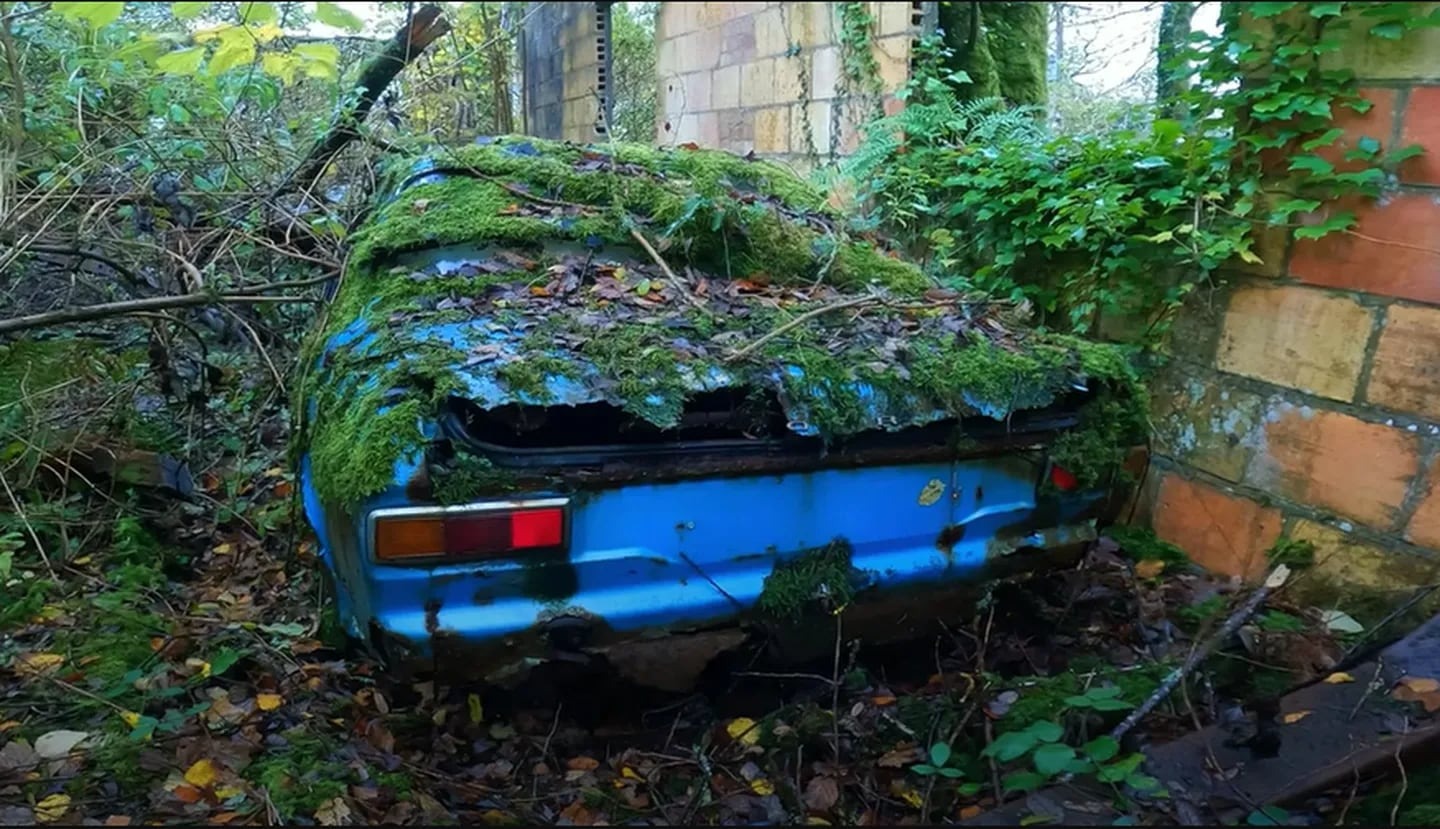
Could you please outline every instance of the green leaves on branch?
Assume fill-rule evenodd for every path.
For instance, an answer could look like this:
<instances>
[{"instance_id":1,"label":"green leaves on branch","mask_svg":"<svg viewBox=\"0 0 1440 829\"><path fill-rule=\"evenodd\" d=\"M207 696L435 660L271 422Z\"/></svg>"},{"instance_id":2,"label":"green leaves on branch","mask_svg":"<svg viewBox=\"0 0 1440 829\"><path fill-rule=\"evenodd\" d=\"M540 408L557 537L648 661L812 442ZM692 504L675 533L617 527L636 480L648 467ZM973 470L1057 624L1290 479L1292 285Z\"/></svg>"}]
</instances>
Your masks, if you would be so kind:
<instances>
[{"instance_id":1,"label":"green leaves on branch","mask_svg":"<svg viewBox=\"0 0 1440 829\"><path fill-rule=\"evenodd\" d=\"M317 20L321 23L351 32L360 32L363 28L363 23L360 18L337 3L331 2L318 2L316 6L315 15Z\"/></svg>"},{"instance_id":2,"label":"green leaves on branch","mask_svg":"<svg viewBox=\"0 0 1440 829\"><path fill-rule=\"evenodd\" d=\"M112 23L119 19L124 9L124 4L120 2L55 2L51 4L52 10L66 18L85 22L91 29L99 29Z\"/></svg>"}]
</instances>

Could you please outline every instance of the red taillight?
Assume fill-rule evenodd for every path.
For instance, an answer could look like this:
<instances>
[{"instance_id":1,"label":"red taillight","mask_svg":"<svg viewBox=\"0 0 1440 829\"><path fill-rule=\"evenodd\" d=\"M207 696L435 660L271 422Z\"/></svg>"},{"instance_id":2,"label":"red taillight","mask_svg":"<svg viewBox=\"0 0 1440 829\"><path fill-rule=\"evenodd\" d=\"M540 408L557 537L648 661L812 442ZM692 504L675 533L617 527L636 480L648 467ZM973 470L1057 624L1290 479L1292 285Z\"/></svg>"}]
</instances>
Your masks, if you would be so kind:
<instances>
[{"instance_id":1,"label":"red taillight","mask_svg":"<svg viewBox=\"0 0 1440 829\"><path fill-rule=\"evenodd\" d=\"M1050 476L1052 484L1058 489L1066 492L1075 490L1078 486L1078 480L1074 474L1057 464L1052 464Z\"/></svg>"},{"instance_id":2,"label":"red taillight","mask_svg":"<svg viewBox=\"0 0 1440 829\"><path fill-rule=\"evenodd\" d=\"M373 541L375 559L383 561L456 557L497 557L530 550L561 547L565 540L565 510L563 506L538 506L534 507L492 508L433 512L401 510L377 512L374 517Z\"/></svg>"}]
</instances>

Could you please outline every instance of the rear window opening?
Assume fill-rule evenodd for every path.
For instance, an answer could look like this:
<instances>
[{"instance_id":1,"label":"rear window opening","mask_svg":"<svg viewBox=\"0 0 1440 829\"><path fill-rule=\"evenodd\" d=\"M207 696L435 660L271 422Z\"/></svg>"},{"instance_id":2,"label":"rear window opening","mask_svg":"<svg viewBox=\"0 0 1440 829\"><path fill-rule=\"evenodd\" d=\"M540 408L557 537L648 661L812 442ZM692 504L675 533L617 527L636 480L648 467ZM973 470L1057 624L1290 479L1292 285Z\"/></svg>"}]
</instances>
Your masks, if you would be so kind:
<instances>
[{"instance_id":1,"label":"rear window opening","mask_svg":"<svg viewBox=\"0 0 1440 829\"><path fill-rule=\"evenodd\" d=\"M499 465L516 467L581 465L623 458L660 462L699 455L824 455L896 448L941 450L956 445L957 439L968 442L1005 441L1028 435L1040 436L1074 426L1081 394L1043 410L1018 412L1006 422L979 415L959 421L952 419L891 431L878 428L827 443L823 438L802 436L791 431L786 413L773 393L727 389L694 395L686 404L677 427L664 430L615 406L601 402L569 406L532 406L513 404L487 409L465 398L448 397L440 417L442 432L450 447L483 454Z\"/></svg>"}]
</instances>

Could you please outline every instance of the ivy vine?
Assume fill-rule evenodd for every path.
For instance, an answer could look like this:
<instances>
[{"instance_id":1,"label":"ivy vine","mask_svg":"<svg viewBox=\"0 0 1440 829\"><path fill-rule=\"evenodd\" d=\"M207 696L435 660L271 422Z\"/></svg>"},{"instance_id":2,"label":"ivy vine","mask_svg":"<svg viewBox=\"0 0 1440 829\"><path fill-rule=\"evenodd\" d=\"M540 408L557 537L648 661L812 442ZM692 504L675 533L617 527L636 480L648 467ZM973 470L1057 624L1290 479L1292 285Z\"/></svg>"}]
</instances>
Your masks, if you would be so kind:
<instances>
[{"instance_id":1,"label":"ivy vine","mask_svg":"<svg viewBox=\"0 0 1440 829\"><path fill-rule=\"evenodd\" d=\"M842 107L848 105L852 114L861 116L851 119L852 124L883 115L882 95L883 91L879 66L872 52L875 20L864 2L840 2L838 6L840 25L839 40L841 68L837 82L836 99L831 111L831 142L830 159L834 161L844 121Z\"/></svg>"},{"instance_id":2,"label":"ivy vine","mask_svg":"<svg viewBox=\"0 0 1440 829\"><path fill-rule=\"evenodd\" d=\"M1422 27L1440 25L1440 11L1412 3L1223 3L1219 33L1196 33L1174 59L1174 71L1189 82L1176 119L1154 113L1143 129L1095 134L1054 134L1024 110L1007 109L998 101L963 102L959 73L948 73L944 42L934 37L924 39L899 114L872 123L862 148L845 166L863 188L875 222L886 226L941 280L957 288L982 290L1033 308L1041 326L1086 333L1105 326L1108 334L1154 342L1165 332L1188 294L1235 260L1256 264L1255 234L1267 226L1291 227L1302 240L1351 230L1356 216L1343 206L1348 197L1378 195L1394 182L1397 165L1422 151L1419 147L1385 147L1381 135L1361 135L1343 147L1336 117L1344 108L1363 113L1371 104L1359 94L1353 72L1335 65L1349 37L1370 37L1393 42ZM848 42L862 30L858 14L842 10ZM864 71L858 61L846 63L847 72Z\"/></svg>"}]
</instances>

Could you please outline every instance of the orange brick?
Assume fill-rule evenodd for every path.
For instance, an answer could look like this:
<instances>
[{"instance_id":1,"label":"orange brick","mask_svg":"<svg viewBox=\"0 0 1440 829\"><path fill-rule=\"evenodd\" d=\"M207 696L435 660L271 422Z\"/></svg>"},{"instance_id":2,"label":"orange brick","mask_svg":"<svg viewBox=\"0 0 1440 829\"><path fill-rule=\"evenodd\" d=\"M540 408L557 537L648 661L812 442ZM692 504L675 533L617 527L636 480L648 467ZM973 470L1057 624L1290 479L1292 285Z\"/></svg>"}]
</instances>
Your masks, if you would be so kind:
<instances>
[{"instance_id":1,"label":"orange brick","mask_svg":"<svg viewBox=\"0 0 1440 829\"><path fill-rule=\"evenodd\" d=\"M1419 545L1440 551L1440 484L1437 484L1436 477L1440 472L1440 468L1432 468L1430 473L1431 479L1428 489L1411 519L1405 532L1405 538Z\"/></svg>"},{"instance_id":2,"label":"orange brick","mask_svg":"<svg viewBox=\"0 0 1440 829\"><path fill-rule=\"evenodd\" d=\"M1216 363L1221 370L1256 378L1338 400L1353 400L1373 319L1372 312L1350 299L1298 287L1254 287L1238 289L1232 296L1224 320Z\"/></svg>"},{"instance_id":3,"label":"orange brick","mask_svg":"<svg viewBox=\"0 0 1440 829\"><path fill-rule=\"evenodd\" d=\"M1426 184L1440 184L1440 85L1415 86L1411 89L1402 122L1400 139L1396 148L1417 144L1425 149L1425 154L1402 162L1398 176L1403 183Z\"/></svg>"},{"instance_id":4,"label":"orange brick","mask_svg":"<svg viewBox=\"0 0 1440 829\"><path fill-rule=\"evenodd\" d=\"M1306 283L1410 299L1423 302L1440 303L1440 245L1436 241L1435 227L1440 227L1440 203L1436 194L1407 192L1391 194L1379 200L1352 198L1335 203L1330 210L1353 209L1359 219L1353 233L1335 233L1318 240L1296 240L1290 264L1291 275Z\"/></svg>"},{"instance_id":5,"label":"orange brick","mask_svg":"<svg viewBox=\"0 0 1440 829\"><path fill-rule=\"evenodd\" d=\"M1403 411L1424 415L1432 419L1440 419L1440 309L1397 306L1389 308L1384 330L1376 349L1366 395L1368 402Z\"/></svg>"},{"instance_id":6,"label":"orange brick","mask_svg":"<svg viewBox=\"0 0 1440 829\"><path fill-rule=\"evenodd\" d=\"M1196 563L1215 572L1252 578L1263 575L1267 563L1265 553L1280 535L1283 520L1279 510L1265 507L1251 500L1226 493L1207 485L1170 474L1162 482L1154 509L1154 530L1159 537L1184 549Z\"/></svg>"},{"instance_id":7,"label":"orange brick","mask_svg":"<svg viewBox=\"0 0 1440 829\"><path fill-rule=\"evenodd\" d=\"M1373 105L1364 113L1359 113L1347 106L1341 105L1334 108L1333 126L1344 130L1344 134L1333 144L1316 150L1316 154L1336 165L1337 170L1352 171L1363 169L1369 165L1362 161L1344 161L1343 156L1346 151L1356 149L1360 138L1368 137L1380 141L1385 148L1389 148L1393 128L1398 92L1393 89L1369 87L1359 89L1358 93Z\"/></svg>"},{"instance_id":8,"label":"orange brick","mask_svg":"<svg viewBox=\"0 0 1440 829\"><path fill-rule=\"evenodd\" d=\"M1336 412L1320 411L1283 403L1267 413L1263 446L1251 462L1248 481L1290 499L1331 510L1377 528L1389 528L1419 467L1417 435Z\"/></svg>"}]
</instances>

